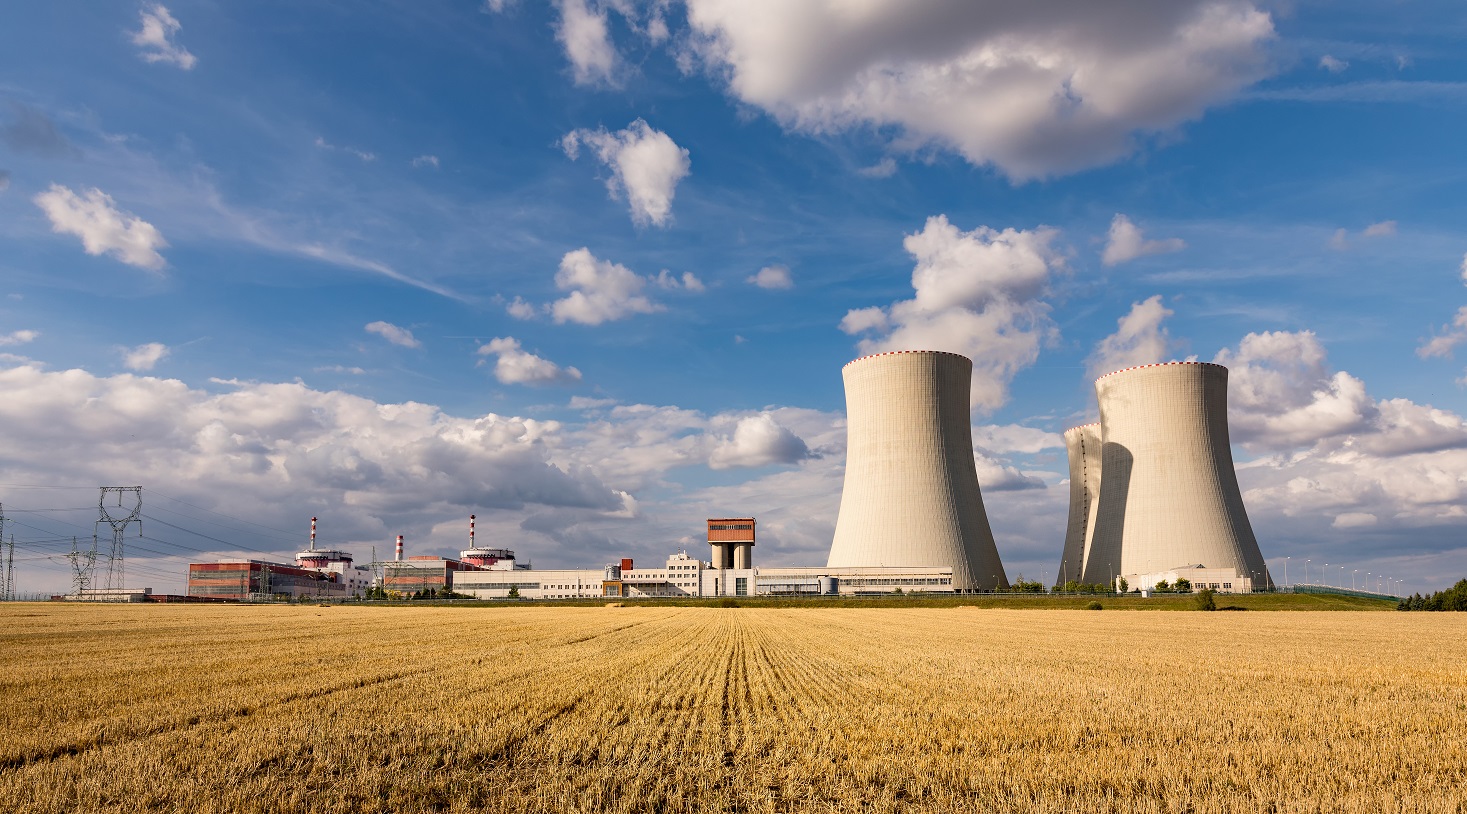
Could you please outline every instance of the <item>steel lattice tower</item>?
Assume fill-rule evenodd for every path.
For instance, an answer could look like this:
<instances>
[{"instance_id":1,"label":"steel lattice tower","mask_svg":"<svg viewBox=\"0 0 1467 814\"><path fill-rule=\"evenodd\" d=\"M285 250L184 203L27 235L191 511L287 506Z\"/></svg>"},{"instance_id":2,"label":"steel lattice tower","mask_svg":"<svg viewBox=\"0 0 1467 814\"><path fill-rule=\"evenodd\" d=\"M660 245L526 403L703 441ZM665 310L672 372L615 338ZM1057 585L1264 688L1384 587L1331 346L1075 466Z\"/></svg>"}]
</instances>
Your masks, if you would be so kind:
<instances>
[{"instance_id":1,"label":"steel lattice tower","mask_svg":"<svg viewBox=\"0 0 1467 814\"><path fill-rule=\"evenodd\" d=\"M102 524L107 524L112 532L112 545L108 562L108 569L104 586L108 591L124 589L124 541L127 525L137 522L141 536L142 487L107 487L103 486L99 498L99 519L94 526L99 530ZM109 510L108 496L116 494L116 506ZM124 495L130 495L132 499L130 511L124 504ZM93 551L95 557L96 546L95 541ZM94 541L97 534L94 529Z\"/></svg>"}]
</instances>

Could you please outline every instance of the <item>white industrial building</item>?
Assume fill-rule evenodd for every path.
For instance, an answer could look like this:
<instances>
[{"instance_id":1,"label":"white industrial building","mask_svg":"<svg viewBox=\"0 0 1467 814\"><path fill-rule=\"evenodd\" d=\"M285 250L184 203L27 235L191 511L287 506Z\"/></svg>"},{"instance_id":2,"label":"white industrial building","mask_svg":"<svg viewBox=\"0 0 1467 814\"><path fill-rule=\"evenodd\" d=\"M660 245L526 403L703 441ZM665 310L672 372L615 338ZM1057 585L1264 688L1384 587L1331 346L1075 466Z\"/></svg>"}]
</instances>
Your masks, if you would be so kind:
<instances>
[{"instance_id":1,"label":"white industrial building","mask_svg":"<svg viewBox=\"0 0 1467 814\"><path fill-rule=\"evenodd\" d=\"M827 566L833 568L952 569L952 590L996 590L1008 587L980 493L972 444L970 403L971 359L957 354L933 351L900 351L864 357L848 363L843 370L847 409L847 455L841 504Z\"/></svg>"},{"instance_id":2,"label":"white industrial building","mask_svg":"<svg viewBox=\"0 0 1467 814\"><path fill-rule=\"evenodd\" d=\"M1187 579L1193 592L1209 589L1219 593L1250 593L1253 589L1253 582L1250 576L1237 574L1233 568L1207 568L1199 565L1171 569L1154 573L1125 575L1128 590L1153 591L1159 583L1164 582L1174 587L1179 579Z\"/></svg>"},{"instance_id":3,"label":"white industrial building","mask_svg":"<svg viewBox=\"0 0 1467 814\"><path fill-rule=\"evenodd\" d=\"M1173 362L1129 368L1102 376L1095 382L1101 417L1097 438L1094 426L1076 428L1065 434L1070 458L1070 524L1062 553L1061 574L1071 573L1077 556L1083 560L1080 581L1108 585L1124 576L1132 589L1190 568L1229 574L1228 578L1208 576L1203 582L1270 590L1273 585L1243 505L1232 458L1227 417L1227 369L1221 365L1197 362ZM1101 448L1098 463L1094 452L1097 439Z\"/></svg>"},{"instance_id":4,"label":"white industrial building","mask_svg":"<svg viewBox=\"0 0 1467 814\"><path fill-rule=\"evenodd\" d=\"M710 561L701 561L681 551L671 556L658 568L635 568L629 558L601 569L490 571L468 571L455 574L454 591L485 599L508 599L513 588L521 599L635 599L677 597L820 596L882 594L901 592L951 593L953 589L953 570L950 566L928 567L780 567L718 568Z\"/></svg>"}]
</instances>

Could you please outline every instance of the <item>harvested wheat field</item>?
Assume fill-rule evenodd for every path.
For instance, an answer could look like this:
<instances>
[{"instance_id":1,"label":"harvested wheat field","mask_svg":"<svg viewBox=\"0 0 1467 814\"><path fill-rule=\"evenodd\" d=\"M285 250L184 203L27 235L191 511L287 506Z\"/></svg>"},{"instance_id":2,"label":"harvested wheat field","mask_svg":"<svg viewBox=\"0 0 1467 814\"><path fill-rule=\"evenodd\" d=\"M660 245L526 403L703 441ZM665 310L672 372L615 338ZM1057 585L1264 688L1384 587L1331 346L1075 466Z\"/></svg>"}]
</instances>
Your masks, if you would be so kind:
<instances>
[{"instance_id":1,"label":"harvested wheat field","mask_svg":"<svg viewBox=\"0 0 1467 814\"><path fill-rule=\"evenodd\" d=\"M948 609L545 608L403 608L196 606L94 606L15 604L0 606L0 639L6 659L0 689L0 812L824 811L1463 811L1467 806L1467 626L1459 615L1386 613L1114 613Z\"/></svg>"}]
</instances>

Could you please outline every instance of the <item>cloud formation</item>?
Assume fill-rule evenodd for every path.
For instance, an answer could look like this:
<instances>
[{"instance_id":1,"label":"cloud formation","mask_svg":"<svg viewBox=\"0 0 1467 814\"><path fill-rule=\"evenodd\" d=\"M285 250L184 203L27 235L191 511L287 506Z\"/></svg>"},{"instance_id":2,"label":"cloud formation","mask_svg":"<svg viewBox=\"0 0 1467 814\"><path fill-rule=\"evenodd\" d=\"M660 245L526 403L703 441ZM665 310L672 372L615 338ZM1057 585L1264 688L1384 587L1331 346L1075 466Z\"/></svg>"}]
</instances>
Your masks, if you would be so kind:
<instances>
[{"instance_id":1,"label":"cloud formation","mask_svg":"<svg viewBox=\"0 0 1467 814\"><path fill-rule=\"evenodd\" d=\"M563 256L554 280L560 290L570 292L567 296L551 304L550 309L556 323L574 322L587 325L598 325L604 322L618 320L637 313L652 313L663 310L663 306L652 301L643 294L647 280L624 266L597 258L584 246Z\"/></svg>"},{"instance_id":2,"label":"cloud formation","mask_svg":"<svg viewBox=\"0 0 1467 814\"><path fill-rule=\"evenodd\" d=\"M13 331L8 334L0 334L0 346L10 346L27 344L33 341L40 336L40 332L26 329Z\"/></svg>"},{"instance_id":3,"label":"cloud formation","mask_svg":"<svg viewBox=\"0 0 1467 814\"><path fill-rule=\"evenodd\" d=\"M663 268L654 280L658 287L671 290L682 290L694 293L700 293L706 291L706 286L693 272L684 272L679 276Z\"/></svg>"},{"instance_id":4,"label":"cloud formation","mask_svg":"<svg viewBox=\"0 0 1467 814\"><path fill-rule=\"evenodd\" d=\"M1088 373L1092 377L1134 366L1159 362L1166 358L1170 344L1169 334L1162 324L1174 312L1162 305L1162 295L1155 295L1143 301L1133 303L1131 310L1118 320L1118 330L1101 340L1087 362Z\"/></svg>"},{"instance_id":5,"label":"cloud formation","mask_svg":"<svg viewBox=\"0 0 1467 814\"><path fill-rule=\"evenodd\" d=\"M375 321L364 326L366 332L378 335L395 345L410 348L421 348L421 342L415 338L410 330L384 321Z\"/></svg>"},{"instance_id":6,"label":"cloud formation","mask_svg":"<svg viewBox=\"0 0 1467 814\"><path fill-rule=\"evenodd\" d=\"M1394 220L1387 220L1368 225L1358 233L1360 238L1375 238L1396 236L1398 229L1398 223ZM1329 242L1329 247L1338 251L1343 251L1351 248L1350 234L1347 229L1339 228L1332 236Z\"/></svg>"},{"instance_id":7,"label":"cloud formation","mask_svg":"<svg viewBox=\"0 0 1467 814\"><path fill-rule=\"evenodd\" d=\"M476 351L481 356L495 356L494 376L502 383L512 384L541 385L579 381L583 376L576 367L563 368L548 360L523 350L519 341L512 337L494 338Z\"/></svg>"},{"instance_id":8,"label":"cloud formation","mask_svg":"<svg viewBox=\"0 0 1467 814\"><path fill-rule=\"evenodd\" d=\"M793 288L794 284L788 269L780 265L772 265L760 269L757 273L746 278L746 282L767 290L785 290Z\"/></svg>"},{"instance_id":9,"label":"cloud formation","mask_svg":"<svg viewBox=\"0 0 1467 814\"><path fill-rule=\"evenodd\" d=\"M578 85L593 85L615 86L620 60L609 35L607 15L603 9L595 8L585 0L555 0L554 4L558 15L554 27L555 35L572 67L574 81Z\"/></svg>"},{"instance_id":10,"label":"cloud formation","mask_svg":"<svg viewBox=\"0 0 1467 814\"><path fill-rule=\"evenodd\" d=\"M787 428L782 426L767 412L739 419L732 435L721 440L709 455L708 464L712 469L722 469L796 463L809 455L809 450L805 442Z\"/></svg>"},{"instance_id":11,"label":"cloud formation","mask_svg":"<svg viewBox=\"0 0 1467 814\"><path fill-rule=\"evenodd\" d=\"M145 3L140 11L141 25L139 30L131 34L131 41L141 48L141 56L146 62L169 64L185 70L191 70L196 64L196 57L186 49L173 40L182 25L172 15L166 7L159 3Z\"/></svg>"},{"instance_id":12,"label":"cloud formation","mask_svg":"<svg viewBox=\"0 0 1467 814\"><path fill-rule=\"evenodd\" d=\"M572 131L561 139L562 150L573 160L577 159L582 145L592 150L598 159L612 173L605 182L612 199L626 197L634 224L664 226L670 224L672 203L678 183L690 173L689 152L675 143L666 133L656 130L639 118L620 131L610 132L602 128L593 131L584 129Z\"/></svg>"},{"instance_id":13,"label":"cloud formation","mask_svg":"<svg viewBox=\"0 0 1467 814\"><path fill-rule=\"evenodd\" d=\"M153 225L130 213L118 209L110 196L94 188L79 196L67 187L53 183L47 190L35 196L33 201L49 218L53 232L73 235L81 239L85 252L90 255L108 254L127 264L154 271L162 269L167 263L158 250L169 245Z\"/></svg>"},{"instance_id":14,"label":"cloud formation","mask_svg":"<svg viewBox=\"0 0 1467 814\"><path fill-rule=\"evenodd\" d=\"M150 371L163 359L170 355L171 351L167 346L161 343L153 342L123 350L123 363L126 368L137 371Z\"/></svg>"},{"instance_id":15,"label":"cloud formation","mask_svg":"<svg viewBox=\"0 0 1467 814\"><path fill-rule=\"evenodd\" d=\"M930 217L922 231L905 237L903 246L917 260L912 276L915 298L883 306L850 310L840 323L841 329L850 334L875 333L857 344L863 355L895 350L943 350L962 354L974 360L972 394L974 409L992 411L1008 401L1008 385L1016 372L1036 361L1041 343L1053 334L1048 305L1044 300L1052 273L1064 265L1063 257L1053 245L1058 233L1047 227L1030 230L978 228L965 233L950 223L944 215Z\"/></svg>"},{"instance_id":16,"label":"cloud formation","mask_svg":"<svg viewBox=\"0 0 1467 814\"><path fill-rule=\"evenodd\" d=\"M1422 358L1443 357L1450 357L1455 347L1467 340L1467 305L1459 308L1451 323L1443 327L1440 332L1417 349L1416 354Z\"/></svg>"},{"instance_id":17,"label":"cloud formation","mask_svg":"<svg viewBox=\"0 0 1467 814\"><path fill-rule=\"evenodd\" d=\"M993 165L1015 180L1044 177L1110 162L1135 150L1137 135L1169 131L1231 97L1272 71L1265 48L1275 35L1271 15L1242 0L1140 0L1121 6L1080 2L1035 3L1018 0L978 4L956 0L833 0L821 3L792 3L785 0L687 0L687 15L703 60L739 100L765 110L789 128L815 134L860 127L897 131L896 145L910 149L933 145L955 150L976 165Z\"/></svg>"},{"instance_id":18,"label":"cloud formation","mask_svg":"<svg viewBox=\"0 0 1467 814\"><path fill-rule=\"evenodd\" d=\"M1102 253L1102 263L1107 266L1113 266L1145 256L1182 251L1187 245L1179 237L1159 240L1145 240L1142 231L1127 216L1118 213L1113 218L1108 234L1107 243Z\"/></svg>"}]
</instances>

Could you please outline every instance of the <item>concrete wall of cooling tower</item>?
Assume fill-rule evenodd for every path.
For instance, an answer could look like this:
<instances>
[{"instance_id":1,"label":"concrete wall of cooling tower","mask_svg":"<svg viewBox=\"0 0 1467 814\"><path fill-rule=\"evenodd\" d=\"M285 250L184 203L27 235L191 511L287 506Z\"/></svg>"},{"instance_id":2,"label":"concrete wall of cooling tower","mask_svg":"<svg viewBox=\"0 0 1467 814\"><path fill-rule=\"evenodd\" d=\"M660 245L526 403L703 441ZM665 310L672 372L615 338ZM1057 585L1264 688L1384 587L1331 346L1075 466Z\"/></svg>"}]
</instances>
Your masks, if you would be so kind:
<instances>
[{"instance_id":1,"label":"concrete wall of cooling tower","mask_svg":"<svg viewBox=\"0 0 1467 814\"><path fill-rule=\"evenodd\" d=\"M869 356L848 363L843 370L847 407L848 449L841 506L828 562L828 567L917 566L952 566L955 590L1006 588L1008 584L997 552L980 493L972 446L970 415L971 360L958 354L924 351L904 351Z\"/></svg>"},{"instance_id":2,"label":"concrete wall of cooling tower","mask_svg":"<svg viewBox=\"0 0 1467 814\"><path fill-rule=\"evenodd\" d=\"M1272 584L1242 502L1231 454L1227 418L1227 368L1209 363L1169 363L1132 368L1103 376L1095 382L1103 433L1101 494L1084 582L1109 582L1114 575L1143 574L1187 565L1237 569L1238 574L1251 576L1259 589Z\"/></svg>"},{"instance_id":3,"label":"concrete wall of cooling tower","mask_svg":"<svg viewBox=\"0 0 1467 814\"><path fill-rule=\"evenodd\" d=\"M1055 584L1061 585L1068 581L1080 581L1083 575L1085 558L1089 551L1098 507L1102 476L1102 452L1101 424L1095 423L1071 428L1064 433L1069 465L1069 517L1060 567Z\"/></svg>"}]
</instances>

